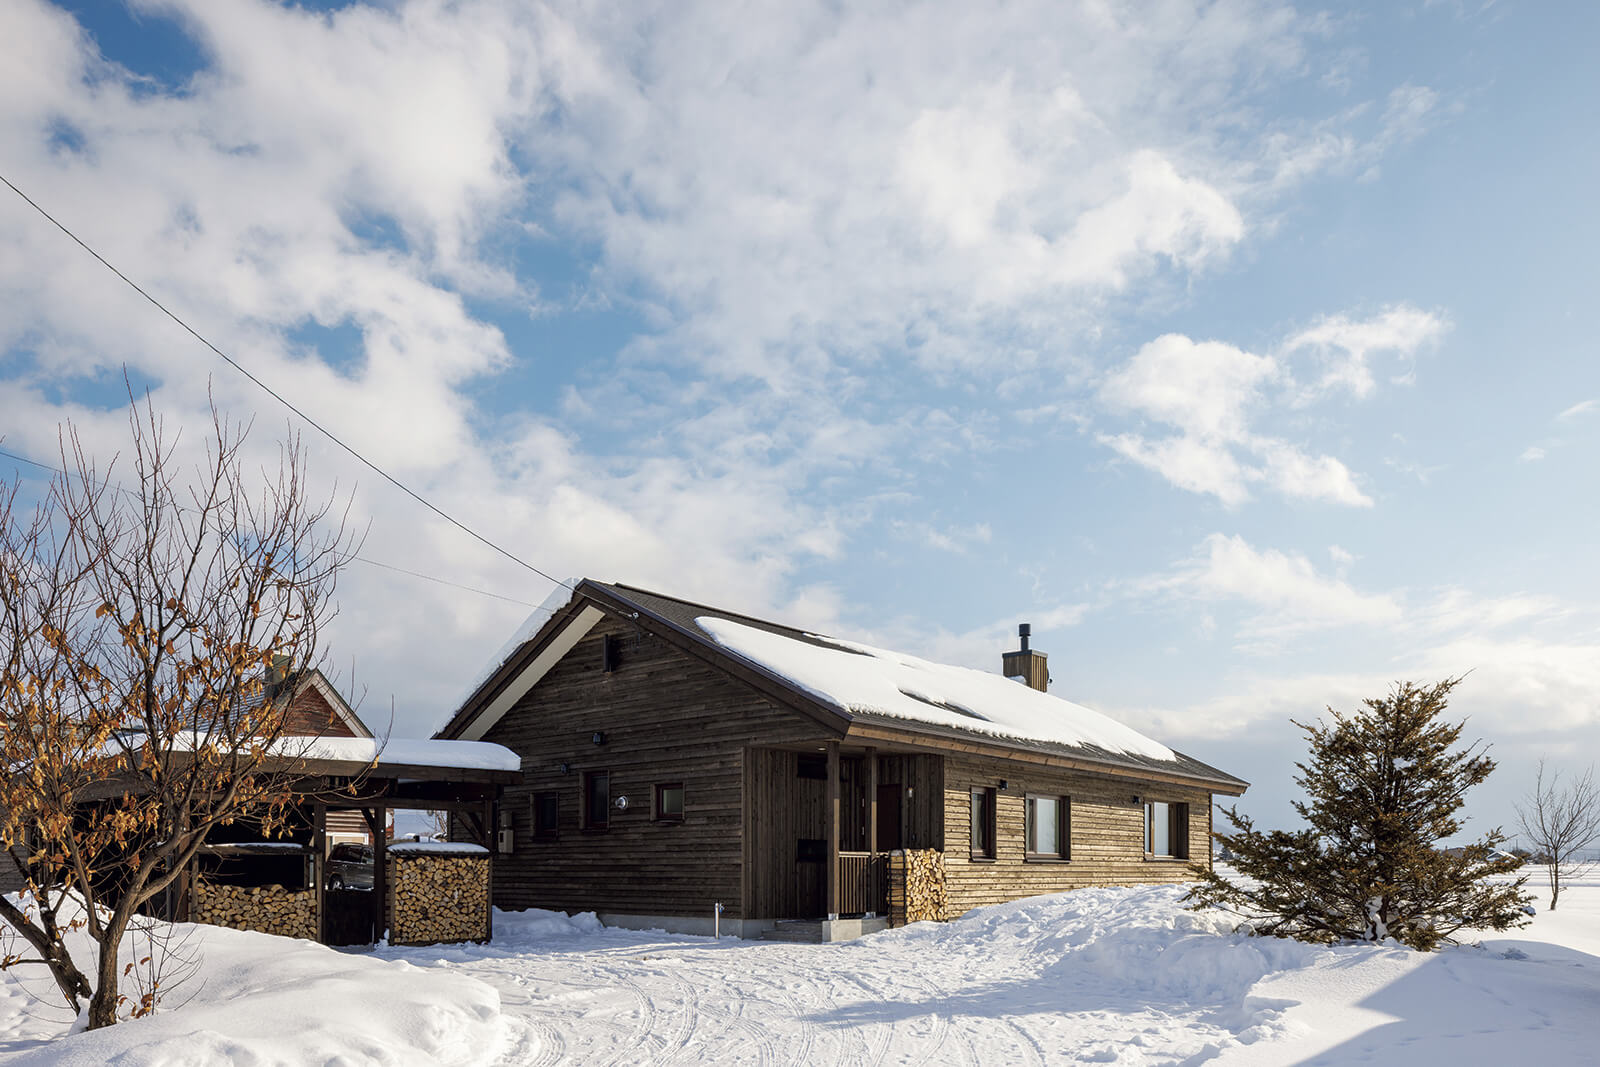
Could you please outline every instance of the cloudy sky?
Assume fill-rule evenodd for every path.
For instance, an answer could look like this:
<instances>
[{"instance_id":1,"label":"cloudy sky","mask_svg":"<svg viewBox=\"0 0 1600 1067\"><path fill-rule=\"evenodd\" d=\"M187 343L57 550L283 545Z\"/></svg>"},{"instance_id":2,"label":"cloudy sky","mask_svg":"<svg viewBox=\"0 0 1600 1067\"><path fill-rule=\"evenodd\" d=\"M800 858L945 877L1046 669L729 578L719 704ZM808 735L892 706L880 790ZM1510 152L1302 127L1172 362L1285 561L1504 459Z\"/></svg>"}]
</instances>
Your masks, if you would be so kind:
<instances>
[{"instance_id":1,"label":"cloudy sky","mask_svg":"<svg viewBox=\"0 0 1600 1067\"><path fill-rule=\"evenodd\" d=\"M625 581L953 662L996 669L1021 620L1050 655L1054 688L1255 782L1243 806L1273 823L1287 819L1299 718L1383 693L1391 681L1470 673L1453 706L1503 762L1471 807L1474 830L1507 820L1539 757L1586 767L1600 742L1600 361L1594 338L1600 173L1594 4L1382 3L1324 10L1251 2L927 4L575 4L496 0L283 5L257 0L13 0L0 6L0 171L201 332L399 479L545 572ZM201 427L208 389L270 449L294 419L129 290L6 189L0 191L0 449L49 462L65 419L108 456L125 436L124 372L178 425ZM367 541L342 581L330 662L369 718L405 734L429 731L550 584L467 538L319 439L309 440L316 478L350 493ZM40 473L0 456L0 476Z\"/></svg>"}]
</instances>

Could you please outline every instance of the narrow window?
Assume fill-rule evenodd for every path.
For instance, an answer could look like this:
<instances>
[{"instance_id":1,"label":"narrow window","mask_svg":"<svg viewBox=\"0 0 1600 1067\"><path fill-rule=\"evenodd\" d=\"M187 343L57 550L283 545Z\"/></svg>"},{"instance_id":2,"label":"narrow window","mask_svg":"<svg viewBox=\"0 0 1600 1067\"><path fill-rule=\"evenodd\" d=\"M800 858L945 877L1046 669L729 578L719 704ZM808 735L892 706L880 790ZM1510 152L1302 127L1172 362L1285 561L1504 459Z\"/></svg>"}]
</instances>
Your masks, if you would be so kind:
<instances>
[{"instance_id":1,"label":"narrow window","mask_svg":"<svg viewBox=\"0 0 1600 1067\"><path fill-rule=\"evenodd\" d=\"M996 790L992 788L975 788L971 790L970 831L970 858L977 860L993 860L996 855Z\"/></svg>"},{"instance_id":2,"label":"narrow window","mask_svg":"<svg viewBox=\"0 0 1600 1067\"><path fill-rule=\"evenodd\" d=\"M545 791L533 794L531 802L532 806L532 834L535 839L553 839L559 837L559 791Z\"/></svg>"},{"instance_id":3,"label":"narrow window","mask_svg":"<svg viewBox=\"0 0 1600 1067\"><path fill-rule=\"evenodd\" d=\"M1025 818L1025 858L1039 860L1064 860L1069 858L1068 844L1070 833L1070 805L1067 797L1030 795L1026 797Z\"/></svg>"},{"instance_id":4,"label":"narrow window","mask_svg":"<svg viewBox=\"0 0 1600 1067\"><path fill-rule=\"evenodd\" d=\"M654 797L654 817L657 821L668 822L682 822L684 818L684 788L681 782L659 783L655 786Z\"/></svg>"},{"instance_id":5,"label":"narrow window","mask_svg":"<svg viewBox=\"0 0 1600 1067\"><path fill-rule=\"evenodd\" d=\"M1153 858L1188 858L1188 803L1146 802L1145 807L1145 852Z\"/></svg>"},{"instance_id":6,"label":"narrow window","mask_svg":"<svg viewBox=\"0 0 1600 1067\"><path fill-rule=\"evenodd\" d=\"M597 832L607 830L609 823L610 798L609 787L609 773L605 771L589 771L582 774L583 804L583 830Z\"/></svg>"}]
</instances>

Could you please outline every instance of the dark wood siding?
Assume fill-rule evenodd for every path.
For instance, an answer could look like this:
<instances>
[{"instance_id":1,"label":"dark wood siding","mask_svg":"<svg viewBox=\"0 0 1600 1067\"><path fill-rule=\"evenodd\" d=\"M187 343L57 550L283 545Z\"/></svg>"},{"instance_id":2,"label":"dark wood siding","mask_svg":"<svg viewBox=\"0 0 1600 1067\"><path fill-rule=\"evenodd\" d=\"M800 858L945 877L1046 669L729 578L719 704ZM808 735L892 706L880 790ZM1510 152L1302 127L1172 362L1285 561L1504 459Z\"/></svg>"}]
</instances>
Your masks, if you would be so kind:
<instances>
[{"instance_id":1,"label":"dark wood siding","mask_svg":"<svg viewBox=\"0 0 1600 1067\"><path fill-rule=\"evenodd\" d=\"M515 830L515 852L498 857L493 874L494 903L499 907L587 910L646 915L710 916L714 902L723 902L727 918L743 917L743 782L746 747L820 740L820 728L624 619L607 615L481 739L510 747L522 757L523 785L506 788L501 802ZM627 796L627 810L613 810L605 833L585 833L579 826L581 773L608 770L611 797ZM532 834L531 795L552 790L560 794L559 837L537 841ZM664 780L684 784L684 820L667 824L651 818L653 786ZM615 670L603 670L605 637L614 638ZM604 733L604 744L594 744L595 733Z\"/></svg>"},{"instance_id":2,"label":"dark wood siding","mask_svg":"<svg viewBox=\"0 0 1600 1067\"><path fill-rule=\"evenodd\" d=\"M826 913L826 850L814 859L802 856L800 841L824 842L827 836L826 780L800 775L801 758L820 760L820 752L751 749L746 753L747 811L750 916L758 918L814 918ZM911 848L937 848L942 840L942 755L883 754L878 756L878 784L900 788L901 842ZM866 851L868 843L866 753L852 751L841 756L841 850Z\"/></svg>"},{"instance_id":3,"label":"dark wood siding","mask_svg":"<svg viewBox=\"0 0 1600 1067\"><path fill-rule=\"evenodd\" d=\"M1190 880L1189 861L1144 859L1143 800L1189 803L1189 850L1197 862L1210 862L1211 794L1190 788L1119 780L982 757L949 756L945 765L944 800L946 841L946 878L952 918L974 907L1079 887L1174 882ZM1026 861L1024 837L1025 797L1029 793L1070 797L1070 862ZM971 788L997 787L1002 778L1008 785L997 794L997 858L992 862L973 862L967 852Z\"/></svg>"}]
</instances>

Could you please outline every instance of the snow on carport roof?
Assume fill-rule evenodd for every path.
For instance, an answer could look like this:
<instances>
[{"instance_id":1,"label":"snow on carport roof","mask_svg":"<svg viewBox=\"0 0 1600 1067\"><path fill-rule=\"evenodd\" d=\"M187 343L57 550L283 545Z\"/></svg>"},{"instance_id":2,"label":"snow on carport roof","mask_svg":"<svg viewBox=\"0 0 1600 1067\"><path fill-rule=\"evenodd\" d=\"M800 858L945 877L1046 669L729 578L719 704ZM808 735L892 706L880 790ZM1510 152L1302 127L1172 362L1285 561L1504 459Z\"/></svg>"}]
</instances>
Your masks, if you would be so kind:
<instances>
[{"instance_id":1,"label":"snow on carport roof","mask_svg":"<svg viewBox=\"0 0 1600 1067\"><path fill-rule=\"evenodd\" d=\"M521 758L510 749L498 744L477 741L367 738L318 736L314 737L280 737L271 747L275 754L307 759L369 763L376 761L379 767L386 765L466 770L517 771L521 769Z\"/></svg>"},{"instance_id":2,"label":"snow on carport roof","mask_svg":"<svg viewBox=\"0 0 1600 1067\"><path fill-rule=\"evenodd\" d=\"M1009 738L1088 747L1161 761L1178 761L1174 751L1100 713L989 672L942 664L870 646L809 635L803 641L719 617L700 615L693 622L725 649L760 665L819 698L853 713L871 713Z\"/></svg>"}]
</instances>

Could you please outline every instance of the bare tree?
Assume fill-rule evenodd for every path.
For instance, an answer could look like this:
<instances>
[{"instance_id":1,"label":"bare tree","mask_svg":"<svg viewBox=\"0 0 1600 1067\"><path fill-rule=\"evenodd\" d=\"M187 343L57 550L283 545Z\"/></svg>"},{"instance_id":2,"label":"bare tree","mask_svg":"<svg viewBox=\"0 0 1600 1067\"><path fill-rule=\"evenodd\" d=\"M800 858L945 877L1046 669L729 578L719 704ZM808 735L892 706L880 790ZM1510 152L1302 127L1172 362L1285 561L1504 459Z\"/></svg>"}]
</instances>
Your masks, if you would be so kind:
<instances>
[{"instance_id":1,"label":"bare tree","mask_svg":"<svg viewBox=\"0 0 1600 1067\"><path fill-rule=\"evenodd\" d=\"M250 475L242 452L246 431L214 415L203 463L186 472L175 459L177 443L147 404L133 407L125 487L116 486L118 457L102 472L70 427L62 437L60 474L32 510L19 507L19 482L0 488L0 760L0 846L26 886L22 905L0 897L0 913L32 951L7 954L0 967L44 963L66 1001L93 1029L153 1010L161 995L161 977L143 957L119 968L119 951L142 913L181 876L216 827L249 819L270 836L282 830L292 803L297 754L283 750L284 702L270 699L263 686L272 665L312 665L321 629L331 616L336 575L351 551L341 516L309 500L298 440L282 446L278 472ZM92 943L91 964L75 961L68 941L86 936ZM118 986L130 979L131 998Z\"/></svg>"},{"instance_id":2,"label":"bare tree","mask_svg":"<svg viewBox=\"0 0 1600 1067\"><path fill-rule=\"evenodd\" d=\"M1516 809L1521 831L1534 845L1535 861L1545 866L1550 890L1550 910L1556 910L1563 884L1592 866L1594 862L1582 860L1582 852L1600 838L1600 788L1595 784L1592 766L1563 787L1559 771L1547 774L1545 760L1540 760L1534 789Z\"/></svg>"}]
</instances>

